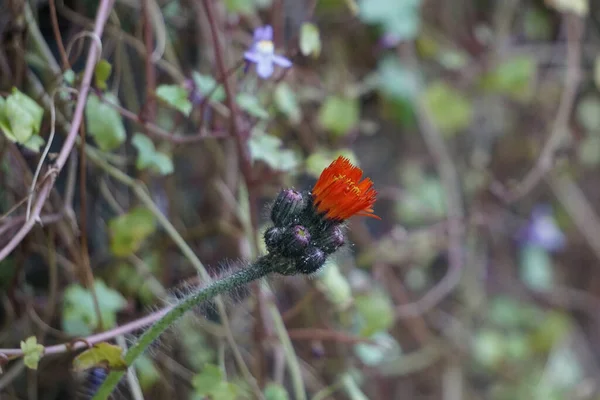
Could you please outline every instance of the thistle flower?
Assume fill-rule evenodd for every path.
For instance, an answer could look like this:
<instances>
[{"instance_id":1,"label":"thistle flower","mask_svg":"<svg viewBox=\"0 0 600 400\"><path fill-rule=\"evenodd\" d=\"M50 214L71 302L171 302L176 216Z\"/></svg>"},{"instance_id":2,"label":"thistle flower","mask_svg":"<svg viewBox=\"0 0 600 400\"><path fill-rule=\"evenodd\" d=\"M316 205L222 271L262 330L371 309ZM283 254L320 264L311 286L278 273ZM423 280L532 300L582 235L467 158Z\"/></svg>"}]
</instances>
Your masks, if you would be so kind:
<instances>
[{"instance_id":1,"label":"thistle flower","mask_svg":"<svg viewBox=\"0 0 600 400\"><path fill-rule=\"evenodd\" d=\"M345 220L352 216L357 215L371 217L381 219L373 213L373 205L376 199L377 192L373 188L373 182L368 178L362 179L363 172L360 168L353 165L347 158L340 156L329 165L321 174L312 191L313 202L318 213L323 214L327 219L339 221Z\"/></svg>"},{"instance_id":2,"label":"thistle flower","mask_svg":"<svg viewBox=\"0 0 600 400\"><path fill-rule=\"evenodd\" d=\"M274 63L284 68L288 68L292 66L292 62L288 59L274 53L275 47L273 41L273 31L271 25L257 28L254 32L254 39L253 44L250 50L244 53L244 58L249 62L255 63L258 76L263 79L267 79L274 73Z\"/></svg>"}]
</instances>

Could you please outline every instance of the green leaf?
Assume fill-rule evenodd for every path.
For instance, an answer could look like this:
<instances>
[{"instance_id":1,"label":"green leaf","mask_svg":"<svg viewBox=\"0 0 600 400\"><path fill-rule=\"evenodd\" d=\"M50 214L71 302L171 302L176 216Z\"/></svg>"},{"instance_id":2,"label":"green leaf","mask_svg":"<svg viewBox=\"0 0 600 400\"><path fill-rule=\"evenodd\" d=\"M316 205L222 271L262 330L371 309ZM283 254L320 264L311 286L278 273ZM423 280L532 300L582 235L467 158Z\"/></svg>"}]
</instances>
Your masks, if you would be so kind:
<instances>
[{"instance_id":1,"label":"green leaf","mask_svg":"<svg viewBox=\"0 0 600 400\"><path fill-rule=\"evenodd\" d=\"M348 309L351 305L353 301L352 290L347 278L341 273L339 267L335 261L329 261L327 268L322 268L317 274L317 286L320 291L324 293L328 301L333 304L336 309L340 311Z\"/></svg>"},{"instance_id":2,"label":"green leaf","mask_svg":"<svg viewBox=\"0 0 600 400\"><path fill-rule=\"evenodd\" d=\"M394 99L403 100L413 100L420 91L421 83L421 79L418 73L413 69L407 67L399 62L396 57L386 57L378 64L378 82L379 90L386 95Z\"/></svg>"},{"instance_id":3,"label":"green leaf","mask_svg":"<svg viewBox=\"0 0 600 400\"><path fill-rule=\"evenodd\" d=\"M534 77L536 70L536 62L532 56L523 55L511 58L497 65L495 69L485 76L482 81L483 89L493 92L504 94L517 101L526 102L530 100L533 94L533 89Z\"/></svg>"},{"instance_id":4,"label":"green leaf","mask_svg":"<svg viewBox=\"0 0 600 400\"><path fill-rule=\"evenodd\" d=\"M355 297L355 304L357 308L357 312L360 318L360 336L365 337L369 337L378 332L385 332L394 324L394 308L392 303L386 293L380 290L375 290L369 294L361 295Z\"/></svg>"},{"instance_id":5,"label":"green leaf","mask_svg":"<svg viewBox=\"0 0 600 400\"><path fill-rule=\"evenodd\" d=\"M383 363L391 360L400 356L402 352L399 343L391 335L386 332L377 332L369 339L375 343L359 343L354 346L354 352L364 365L374 367Z\"/></svg>"},{"instance_id":6,"label":"green leaf","mask_svg":"<svg viewBox=\"0 0 600 400\"><path fill-rule=\"evenodd\" d=\"M123 370L127 369L127 365L122 356L122 351L121 347L104 342L96 344L90 349L84 351L73 359L73 368L77 371L84 371L96 367L105 367L114 370Z\"/></svg>"},{"instance_id":7,"label":"green leaf","mask_svg":"<svg viewBox=\"0 0 600 400\"><path fill-rule=\"evenodd\" d=\"M266 384L268 385L265 387L264 394L265 400L289 400L289 395L284 387L276 383L271 383Z\"/></svg>"},{"instance_id":8,"label":"green leaf","mask_svg":"<svg viewBox=\"0 0 600 400\"><path fill-rule=\"evenodd\" d=\"M75 72L71 69L67 69L63 74L63 81L69 86L73 86L75 83L76 76Z\"/></svg>"},{"instance_id":9,"label":"green leaf","mask_svg":"<svg viewBox=\"0 0 600 400\"><path fill-rule=\"evenodd\" d=\"M137 149L138 153L136 163L136 167L140 170L149 169L161 175L167 175L172 173L174 169L173 163L170 157L166 154L156 150L154 144L150 138L140 133L135 133L132 139L132 145Z\"/></svg>"},{"instance_id":10,"label":"green leaf","mask_svg":"<svg viewBox=\"0 0 600 400\"><path fill-rule=\"evenodd\" d=\"M471 103L462 94L446 84L442 82L437 82L430 85L426 90L424 94L424 101L430 112L435 123L442 132L447 135L451 135L468 127L472 119L473 113Z\"/></svg>"},{"instance_id":11,"label":"green leaf","mask_svg":"<svg viewBox=\"0 0 600 400\"><path fill-rule=\"evenodd\" d=\"M193 71L192 76L200 94L204 96L208 96L212 91L212 95L208 98L213 101L220 102L226 98L224 89L222 85L217 85L217 83L213 77L209 75L204 75Z\"/></svg>"},{"instance_id":12,"label":"green leaf","mask_svg":"<svg viewBox=\"0 0 600 400\"><path fill-rule=\"evenodd\" d=\"M192 109L192 105L188 98L188 91L179 85L161 85L157 88L156 93L157 97L165 102L188 117Z\"/></svg>"},{"instance_id":13,"label":"green leaf","mask_svg":"<svg viewBox=\"0 0 600 400\"><path fill-rule=\"evenodd\" d=\"M111 64L107 60L103 59L96 64L95 71L95 85L98 89L102 90L106 90L107 86L106 82L110 76L112 69Z\"/></svg>"},{"instance_id":14,"label":"green leaf","mask_svg":"<svg viewBox=\"0 0 600 400\"><path fill-rule=\"evenodd\" d=\"M156 223L153 215L151 211L143 207L136 207L125 214L111 220L108 225L111 233L111 251L117 256L127 256L137 251L141 246L144 240L154 232L156 228Z\"/></svg>"},{"instance_id":15,"label":"green leaf","mask_svg":"<svg viewBox=\"0 0 600 400\"><path fill-rule=\"evenodd\" d=\"M195 389L194 395L197 397L208 396L213 400L235 400L240 392L239 386L225 381L224 380L223 374L219 367L209 364L204 367L201 373L195 376L192 383Z\"/></svg>"},{"instance_id":16,"label":"green leaf","mask_svg":"<svg viewBox=\"0 0 600 400\"><path fill-rule=\"evenodd\" d=\"M40 360L44 353L45 349L43 345L37 343L37 338L34 336L32 336L23 341L20 342L20 347L24 354L23 359L25 366L36 371Z\"/></svg>"},{"instance_id":17,"label":"green leaf","mask_svg":"<svg viewBox=\"0 0 600 400\"><path fill-rule=\"evenodd\" d=\"M578 152L577 151L578 158L582 165L589 167L594 167L600 164L600 136L587 136L579 143L577 148Z\"/></svg>"},{"instance_id":18,"label":"green leaf","mask_svg":"<svg viewBox=\"0 0 600 400\"><path fill-rule=\"evenodd\" d=\"M98 321L95 309L92 293L88 290L77 284L72 284L67 287L64 293L63 306L63 318L62 325L65 332L73 336L88 336L98 328ZM110 329L116 326L116 313L121 310L126 306L127 302L120 293L106 286L102 280L95 280L94 287L97 297L104 329Z\"/></svg>"},{"instance_id":19,"label":"green leaf","mask_svg":"<svg viewBox=\"0 0 600 400\"><path fill-rule=\"evenodd\" d=\"M265 119L269 118L269 114L263 107L257 97L252 95L248 93L241 93L237 96L236 100L241 109L245 111L250 115L261 119Z\"/></svg>"},{"instance_id":20,"label":"green leaf","mask_svg":"<svg viewBox=\"0 0 600 400\"><path fill-rule=\"evenodd\" d=\"M317 26L311 23L305 22L307 23L303 23L300 32L300 49L303 55L306 56L311 55L316 58L320 55L321 49L322 47L319 30Z\"/></svg>"},{"instance_id":21,"label":"green leaf","mask_svg":"<svg viewBox=\"0 0 600 400\"><path fill-rule=\"evenodd\" d=\"M255 10L255 5L253 1L247 0L225 0L224 3L227 10L232 13L247 14L252 14Z\"/></svg>"},{"instance_id":22,"label":"green leaf","mask_svg":"<svg viewBox=\"0 0 600 400\"><path fill-rule=\"evenodd\" d=\"M44 111L35 101L15 88L13 88L12 92L7 98L0 101L0 127L4 132L5 135L9 140L23 145L28 142L33 136L38 134L40 129ZM34 140L31 144L32 149L35 149L35 145L40 142Z\"/></svg>"},{"instance_id":23,"label":"green leaf","mask_svg":"<svg viewBox=\"0 0 600 400\"><path fill-rule=\"evenodd\" d=\"M41 136L37 135L33 135L24 143L22 145L32 151L36 152L36 153L40 151L41 147L44 145L45 141Z\"/></svg>"},{"instance_id":24,"label":"green leaf","mask_svg":"<svg viewBox=\"0 0 600 400\"><path fill-rule=\"evenodd\" d=\"M295 92L291 88L286 82L282 82L277 85L274 94L274 100L277 107L283 114L287 116L291 123L295 125L301 122L302 116L302 112L299 106Z\"/></svg>"},{"instance_id":25,"label":"green leaf","mask_svg":"<svg viewBox=\"0 0 600 400\"><path fill-rule=\"evenodd\" d=\"M152 360L144 354L137 358L134 364L141 388L145 390L151 388L154 384L160 380L161 374L154 364Z\"/></svg>"},{"instance_id":26,"label":"green leaf","mask_svg":"<svg viewBox=\"0 0 600 400\"><path fill-rule=\"evenodd\" d=\"M572 13L580 17L583 17L587 15L589 11L589 0L546 0L545 3L555 8L557 11L565 13Z\"/></svg>"},{"instance_id":27,"label":"green leaf","mask_svg":"<svg viewBox=\"0 0 600 400\"><path fill-rule=\"evenodd\" d=\"M420 26L420 0L361 0L359 3L359 16L361 20L367 23L380 24L386 33L392 34L402 40L408 40L413 39L417 36Z\"/></svg>"},{"instance_id":28,"label":"green leaf","mask_svg":"<svg viewBox=\"0 0 600 400\"><path fill-rule=\"evenodd\" d=\"M586 130L589 133L600 135L600 97L596 95L588 95L579 101L576 111L576 119Z\"/></svg>"},{"instance_id":29,"label":"green leaf","mask_svg":"<svg viewBox=\"0 0 600 400\"><path fill-rule=\"evenodd\" d=\"M106 151L110 151L119 147L126 139L126 131L120 114L111 106L104 103L96 94L90 94L86 105L85 112L88 124L87 133L93 137L101 150ZM104 93L104 101L114 104L119 104L118 98L111 93Z\"/></svg>"},{"instance_id":30,"label":"green leaf","mask_svg":"<svg viewBox=\"0 0 600 400\"><path fill-rule=\"evenodd\" d=\"M477 361L484 366L492 369L498 366L504 358L505 354L505 343L503 335L499 331L488 329L482 329L476 333L472 343L473 349L473 355L476 361Z\"/></svg>"},{"instance_id":31,"label":"green leaf","mask_svg":"<svg viewBox=\"0 0 600 400\"><path fill-rule=\"evenodd\" d=\"M342 136L346 134L354 127L358 124L360 111L359 104L357 99L345 98L334 96L330 96L323 104L319 112L319 121L322 126L333 133L337 136Z\"/></svg>"},{"instance_id":32,"label":"green leaf","mask_svg":"<svg viewBox=\"0 0 600 400\"><path fill-rule=\"evenodd\" d=\"M546 250L538 246L530 245L525 245L521 251L520 258L520 270L521 280L530 288L534 290L551 290L554 284L554 274L552 261Z\"/></svg>"},{"instance_id":33,"label":"green leaf","mask_svg":"<svg viewBox=\"0 0 600 400\"><path fill-rule=\"evenodd\" d=\"M424 222L429 222L441 219L446 216L447 209L446 200L446 194L440 182L437 178L428 177L419 169L414 169L409 166L403 169L403 182L406 187L405 193L398 202L396 210L400 219L406 224L411 225L417 225Z\"/></svg>"},{"instance_id":34,"label":"green leaf","mask_svg":"<svg viewBox=\"0 0 600 400\"><path fill-rule=\"evenodd\" d=\"M252 160L255 161L259 160L264 162L273 169L281 171L289 171L295 168L299 162L297 155L291 150L281 148L282 144L281 140L274 136L263 133L255 132L251 137L248 143Z\"/></svg>"},{"instance_id":35,"label":"green leaf","mask_svg":"<svg viewBox=\"0 0 600 400\"><path fill-rule=\"evenodd\" d=\"M551 39L553 30L553 25L551 21L551 14L546 10L541 10L534 6L526 9L524 13L524 33L528 40L533 41L546 41Z\"/></svg>"}]
</instances>

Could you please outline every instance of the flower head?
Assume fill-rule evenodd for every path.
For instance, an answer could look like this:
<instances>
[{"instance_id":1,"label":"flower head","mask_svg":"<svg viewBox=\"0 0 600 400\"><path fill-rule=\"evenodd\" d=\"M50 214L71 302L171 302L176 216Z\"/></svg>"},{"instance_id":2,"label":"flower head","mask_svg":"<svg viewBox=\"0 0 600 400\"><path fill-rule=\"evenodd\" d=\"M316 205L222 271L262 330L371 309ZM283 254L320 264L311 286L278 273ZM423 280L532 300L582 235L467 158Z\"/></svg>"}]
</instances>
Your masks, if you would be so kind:
<instances>
[{"instance_id":1,"label":"flower head","mask_svg":"<svg viewBox=\"0 0 600 400\"><path fill-rule=\"evenodd\" d=\"M528 244L537 246L551 252L561 250L565 245L566 239L564 234L557 225L553 215L552 209L546 205L537 205L533 211L529 223L521 233L521 238Z\"/></svg>"},{"instance_id":2,"label":"flower head","mask_svg":"<svg viewBox=\"0 0 600 400\"><path fill-rule=\"evenodd\" d=\"M342 221L354 215L366 216L381 219L373 214L373 205L376 199L377 192L373 188L373 182L368 178L362 179L363 172L360 168L353 165L347 158L340 156L324 169L319 178L312 191L313 199L313 203L319 213L323 214L328 219Z\"/></svg>"},{"instance_id":3,"label":"flower head","mask_svg":"<svg viewBox=\"0 0 600 400\"><path fill-rule=\"evenodd\" d=\"M257 73L261 78L266 79L270 77L274 71L274 63L284 68L288 68L292 66L292 62L288 59L274 53L275 47L272 40L273 36L273 31L271 25L257 28L254 32L254 39L253 44L250 50L244 53L244 58L248 61L256 64Z\"/></svg>"}]
</instances>

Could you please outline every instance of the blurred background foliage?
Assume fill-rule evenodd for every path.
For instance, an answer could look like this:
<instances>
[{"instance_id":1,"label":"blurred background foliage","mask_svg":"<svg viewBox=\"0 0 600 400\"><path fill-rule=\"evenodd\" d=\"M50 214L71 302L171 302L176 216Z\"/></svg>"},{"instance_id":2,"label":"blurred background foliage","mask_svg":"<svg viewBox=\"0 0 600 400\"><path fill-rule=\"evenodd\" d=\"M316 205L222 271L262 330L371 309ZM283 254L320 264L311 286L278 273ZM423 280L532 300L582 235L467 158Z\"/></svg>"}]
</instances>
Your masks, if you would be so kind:
<instances>
[{"instance_id":1,"label":"blurred background foliage","mask_svg":"<svg viewBox=\"0 0 600 400\"><path fill-rule=\"evenodd\" d=\"M213 277L238 267L264 251L261 235L266 226L266 207L282 187L308 189L325 166L341 153L362 167L380 193L374 210L383 220L351 220L348 245L315 277L277 277L227 298L227 321L211 306L184 317L149 353L135 362L135 378L123 382L114 398L141 399L437 399L600 399L600 322L598 317L600 289L600 184L600 2L583 0L444 1L440 0L116 0L108 20L85 111L85 149L76 145L34 229L0 264L0 347L22 349L26 359L3 363L0 390L3 399L88 399L103 378L102 358L87 357L72 365L73 353L43 357L39 346L69 342L137 320L202 282L202 262ZM8 244L26 219L27 198L39 160L43 182L66 138L88 50L99 43L81 33L92 30L96 12L107 0L3 0L0 9L0 247ZM253 64L244 64L243 53L251 46L253 29L272 24L276 51L293 61L291 69L276 68L270 80L259 79ZM53 126L50 99L54 99L57 123ZM240 359L258 385L250 385ZM40 157L49 142L49 156Z\"/></svg>"}]
</instances>

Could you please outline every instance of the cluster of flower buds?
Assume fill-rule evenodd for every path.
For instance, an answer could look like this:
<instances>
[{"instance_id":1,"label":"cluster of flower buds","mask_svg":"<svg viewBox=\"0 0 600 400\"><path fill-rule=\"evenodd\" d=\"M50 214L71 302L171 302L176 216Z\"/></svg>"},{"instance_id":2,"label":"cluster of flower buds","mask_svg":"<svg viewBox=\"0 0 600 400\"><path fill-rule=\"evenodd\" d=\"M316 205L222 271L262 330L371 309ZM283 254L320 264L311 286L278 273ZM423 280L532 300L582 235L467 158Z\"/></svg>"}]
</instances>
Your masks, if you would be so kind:
<instances>
[{"instance_id":1,"label":"cluster of flower buds","mask_svg":"<svg viewBox=\"0 0 600 400\"><path fill-rule=\"evenodd\" d=\"M299 192L292 189L286 189L281 191L271 209L271 219L274 225L265 232L264 237L267 249L270 253L289 260L290 266L289 270L279 272L286 274L294 274L298 273L311 274L320 269L324 264L328 255L332 254L344 244L343 226L341 222L324 218L313 206L311 194L307 192Z\"/></svg>"},{"instance_id":2,"label":"cluster of flower buds","mask_svg":"<svg viewBox=\"0 0 600 400\"><path fill-rule=\"evenodd\" d=\"M353 164L345 157L337 157L322 173L310 192L299 192L292 189L286 189L281 191L271 209L271 219L274 225L265 232L264 237L267 249L271 255L276 256L283 266L275 269L283 275L303 274L311 274L319 270L324 264L327 258L344 244L344 221L355 215L379 218L372 212L377 193L373 188L373 182L368 178L362 178L363 173L361 169Z\"/></svg>"}]
</instances>

